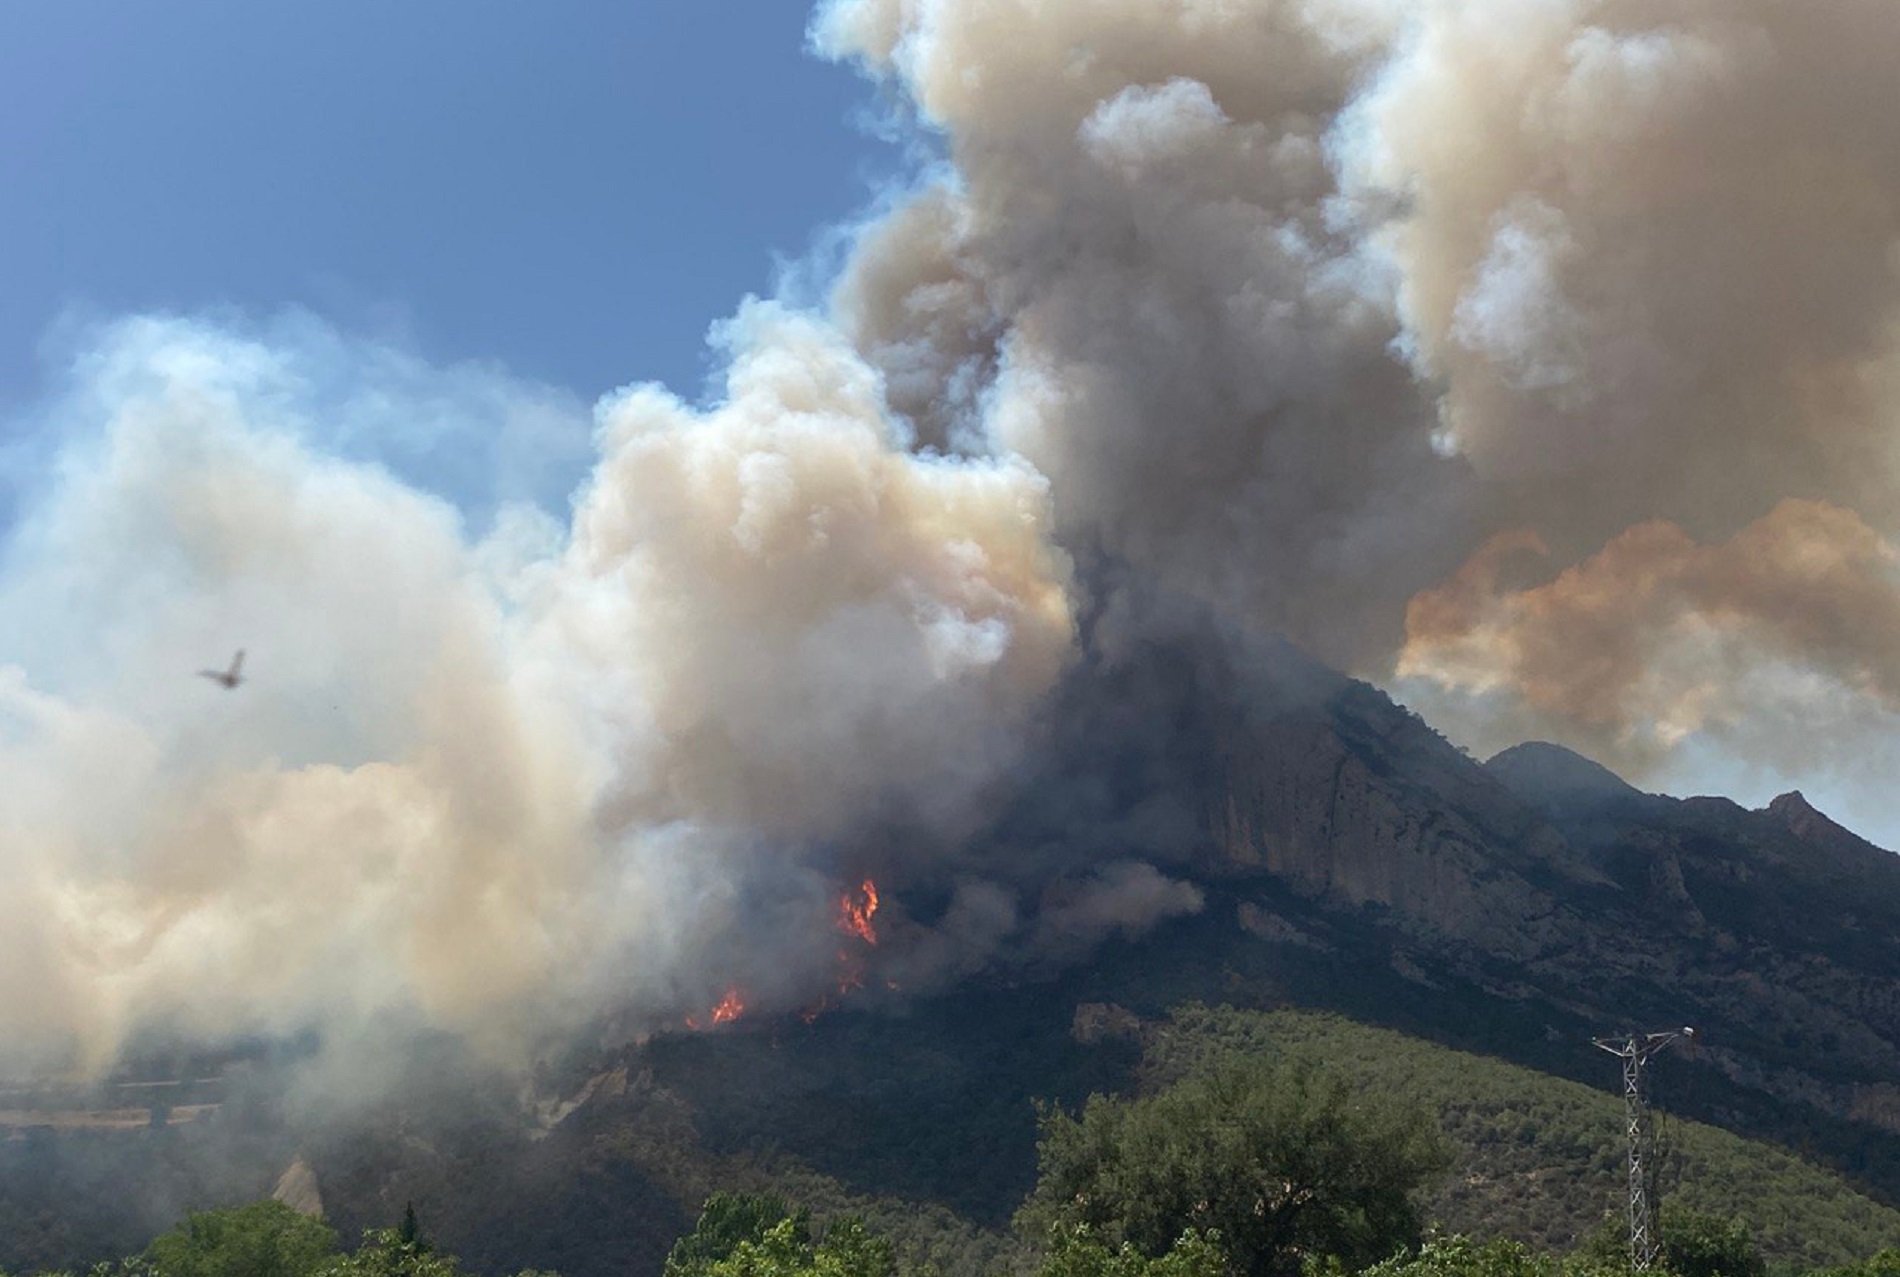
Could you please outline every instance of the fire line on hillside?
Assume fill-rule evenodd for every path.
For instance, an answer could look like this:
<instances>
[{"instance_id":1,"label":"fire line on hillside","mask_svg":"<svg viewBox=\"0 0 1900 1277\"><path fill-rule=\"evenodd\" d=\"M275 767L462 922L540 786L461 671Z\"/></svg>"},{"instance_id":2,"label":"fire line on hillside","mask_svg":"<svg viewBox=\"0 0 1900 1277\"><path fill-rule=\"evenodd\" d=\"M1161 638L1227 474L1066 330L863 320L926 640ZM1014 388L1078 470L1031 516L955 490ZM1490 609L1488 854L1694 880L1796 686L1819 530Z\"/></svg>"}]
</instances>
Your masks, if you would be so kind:
<instances>
[{"instance_id":1,"label":"fire line on hillside","mask_svg":"<svg viewBox=\"0 0 1900 1277\"><path fill-rule=\"evenodd\" d=\"M874 920L880 908L879 892L874 880L866 877L855 890L847 890L839 896L836 926L841 933L875 948L879 942ZM736 985L732 985L706 1016L686 1016L683 1022L692 1031L737 1022L748 1009L745 993ZM839 970L835 991L839 997L865 986L864 958L841 946L837 954ZM800 1018L809 1024L835 1005L829 994L800 1011ZM887 982L887 988L897 989L895 982Z\"/></svg>"}]
</instances>

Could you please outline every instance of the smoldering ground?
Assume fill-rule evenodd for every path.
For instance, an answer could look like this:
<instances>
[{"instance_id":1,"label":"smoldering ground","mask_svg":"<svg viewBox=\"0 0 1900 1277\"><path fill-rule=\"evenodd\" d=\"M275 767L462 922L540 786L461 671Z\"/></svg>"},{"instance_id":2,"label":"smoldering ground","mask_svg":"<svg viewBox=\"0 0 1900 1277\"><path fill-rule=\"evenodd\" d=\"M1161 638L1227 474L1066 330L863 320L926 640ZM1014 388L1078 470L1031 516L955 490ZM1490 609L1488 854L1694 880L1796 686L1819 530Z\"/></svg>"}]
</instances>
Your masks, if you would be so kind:
<instances>
[{"instance_id":1,"label":"smoldering ground","mask_svg":"<svg viewBox=\"0 0 1900 1277\"><path fill-rule=\"evenodd\" d=\"M201 1042L311 1030L344 1045L402 1026L452 1033L503 1059L608 1016L635 1031L703 1011L734 986L778 1011L807 1005L839 981L838 897L868 875L887 887L877 962L909 988L1008 960L1083 954L1095 938L1199 907L1176 851L1192 833L1156 723L1201 723L1272 634L1394 689L1480 747L1547 734L1654 778L1802 766L1866 804L1849 762L1776 753L1792 730L1863 759L1892 734L1894 261L1900 146L1879 108L1900 61L1900 16L1870 0L1799 13L1765 0L1402 4L1379 0L836 0L814 16L814 43L900 93L944 155L858 231L827 306L748 302L717 335L726 386L703 406L646 385L610 393L593 411L487 370L436 369L308 324L253 333L182 319L131 319L93 334L6 463L23 503L0 566L1 1036L35 1059L98 1069L154 1030ZM592 448L511 489L504 461L592 433ZM254 679L227 697L187 673L243 642ZM417 457L454 457L451 492L425 490Z\"/></svg>"}]
</instances>

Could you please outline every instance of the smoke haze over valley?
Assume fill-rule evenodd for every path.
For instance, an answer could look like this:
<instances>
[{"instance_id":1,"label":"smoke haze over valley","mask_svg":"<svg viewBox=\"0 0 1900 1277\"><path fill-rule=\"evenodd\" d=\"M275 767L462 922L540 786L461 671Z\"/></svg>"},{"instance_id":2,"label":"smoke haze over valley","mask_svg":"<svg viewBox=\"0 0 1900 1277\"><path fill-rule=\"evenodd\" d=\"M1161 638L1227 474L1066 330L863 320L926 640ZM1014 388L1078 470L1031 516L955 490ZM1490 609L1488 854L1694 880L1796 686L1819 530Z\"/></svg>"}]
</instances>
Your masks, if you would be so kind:
<instances>
[{"instance_id":1,"label":"smoke haze over valley","mask_svg":"<svg viewBox=\"0 0 1900 1277\"><path fill-rule=\"evenodd\" d=\"M270 321L144 313L85 325L0 454L12 517L0 553L0 1071L108 1073L131 1049L315 1038L351 1087L372 1075L389 1044L440 1032L509 1067L582 1032L618 1041L741 1013L787 1014L909 998L984 971L1048 971L1211 908L1210 841L1364 902L1405 893L1344 858L1331 878L1242 809L1291 810L1220 771L1266 728L1347 696L1332 668L1376 684L1480 757L1532 738L1568 744L1651 791L1732 793L1753 805L1794 786L1877 843L1900 839L1889 792L1900 736L1900 143L1888 107L1900 65L1900 12L1884 1L1670 0L830 0L811 17L811 48L873 82L915 169L854 225L817 301L805 296L822 254L713 329L714 386L555 389L480 363L439 364L299 312ZM1611 880L1481 793L1466 807L1581 881ZM242 644L249 681L229 694L189 674Z\"/></svg>"}]
</instances>

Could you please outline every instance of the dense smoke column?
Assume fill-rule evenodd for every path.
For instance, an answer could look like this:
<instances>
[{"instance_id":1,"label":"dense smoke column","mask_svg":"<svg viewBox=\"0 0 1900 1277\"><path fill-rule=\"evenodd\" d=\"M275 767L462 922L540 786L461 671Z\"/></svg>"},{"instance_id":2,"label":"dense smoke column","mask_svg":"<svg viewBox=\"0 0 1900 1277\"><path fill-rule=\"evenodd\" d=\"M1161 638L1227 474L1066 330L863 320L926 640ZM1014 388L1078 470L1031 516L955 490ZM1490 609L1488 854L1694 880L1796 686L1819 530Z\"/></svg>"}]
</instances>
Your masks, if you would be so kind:
<instances>
[{"instance_id":1,"label":"dense smoke column","mask_svg":"<svg viewBox=\"0 0 1900 1277\"><path fill-rule=\"evenodd\" d=\"M1768 0L1387 1L1375 0L835 0L815 16L814 42L902 92L947 158L859 233L825 315L747 303L717 337L727 384L703 406L642 386L603 399L572 508L483 476L546 438L587 438L562 396L292 328L255 338L185 321L136 320L99 332L40 415L54 455L0 562L0 852L0 1033L51 1058L101 1067L155 1025L191 1040L318 1031L336 1045L419 1029L458 1033L505 1058L610 1012L633 1033L730 1003L792 1010L837 981L838 893L879 882L878 962L909 988L1002 962L1071 958L1101 936L1200 907L1185 881L1196 741L1245 727L1248 701L1327 681L1273 647L1279 633L1348 672L1384 679L1475 744L1550 734L1622 763L1663 767L1690 748L1786 768L1785 742L1828 737L1846 770L1895 738L1895 274L1900 145L1883 109L1900 65L1900 15L1870 0L1802 12ZM252 680L230 697L188 675L243 643ZM456 453L454 504L410 481L431 451Z\"/></svg>"},{"instance_id":2,"label":"dense smoke column","mask_svg":"<svg viewBox=\"0 0 1900 1277\"><path fill-rule=\"evenodd\" d=\"M838 291L839 320L918 411L920 439L1022 454L1052 479L1060 537L1094 573L1094 590L1161 596L1263 629L1280 629L1345 664L1376 664L1398 640L1394 603L1453 568L1463 548L1462 467L1432 456L1433 405L1392 347L1400 332L1378 264L1368 258L1329 157L1335 120L1379 65L1390 24L1348 6L1099 4L1095 5L839 3L820 15L819 43L899 81L946 140L955 171L867 234Z\"/></svg>"},{"instance_id":3,"label":"dense smoke column","mask_svg":"<svg viewBox=\"0 0 1900 1277\"><path fill-rule=\"evenodd\" d=\"M1900 17L1876 2L1802 14L1773 3L1306 3L1054 5L840 0L820 12L818 44L901 84L944 137L955 171L869 234L839 293L839 319L912 404L924 440L1022 451L1052 480L1061 537L1098 595L1135 581L1158 597L1199 600L1230 624L1280 630L1356 673L1388 679L1477 744L1503 745L1523 732L1564 737L1629 768L1663 765L1690 739L1780 767L1771 747L1794 724L1864 743L1889 735L1878 687L1886 630L1770 612L1815 600L1820 618L1883 611L1897 584L1875 540L1892 535L1895 257L1900 148L1878 104L1900 61ZM1762 573L1708 570L1624 614L1560 593L1605 581L1674 536L1702 549L1664 557L1758 556ZM1488 610L1443 606L1482 578L1501 600ZM1595 667L1622 658L1621 683L1587 671L1554 690L1549 670ZM1529 615L1589 617L1577 630L1510 628Z\"/></svg>"}]
</instances>

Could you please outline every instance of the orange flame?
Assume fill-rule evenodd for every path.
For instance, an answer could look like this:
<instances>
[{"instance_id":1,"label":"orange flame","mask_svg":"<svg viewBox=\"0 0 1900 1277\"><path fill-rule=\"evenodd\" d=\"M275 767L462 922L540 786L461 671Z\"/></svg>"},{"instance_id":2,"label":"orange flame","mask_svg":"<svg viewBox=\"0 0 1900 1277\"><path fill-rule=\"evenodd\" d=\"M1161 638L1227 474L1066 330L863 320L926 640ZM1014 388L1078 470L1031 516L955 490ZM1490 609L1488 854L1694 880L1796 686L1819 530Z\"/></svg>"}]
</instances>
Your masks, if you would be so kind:
<instances>
[{"instance_id":1,"label":"orange flame","mask_svg":"<svg viewBox=\"0 0 1900 1277\"><path fill-rule=\"evenodd\" d=\"M747 1010L743 995L737 986L729 988L710 1014L710 1025L730 1023L737 1020ZM696 1016L686 1016L683 1021L689 1030L698 1031L708 1025Z\"/></svg>"},{"instance_id":2,"label":"orange flame","mask_svg":"<svg viewBox=\"0 0 1900 1277\"><path fill-rule=\"evenodd\" d=\"M746 1009L743 997L738 989L734 987L729 989L711 1013L712 1023L717 1024L729 1023L738 1019Z\"/></svg>"},{"instance_id":3,"label":"orange flame","mask_svg":"<svg viewBox=\"0 0 1900 1277\"><path fill-rule=\"evenodd\" d=\"M873 921L879 907L879 898L875 882L868 878L862 882L858 894L847 892L841 897L838 924L839 930L863 940L866 944L876 946L878 940Z\"/></svg>"}]
</instances>

